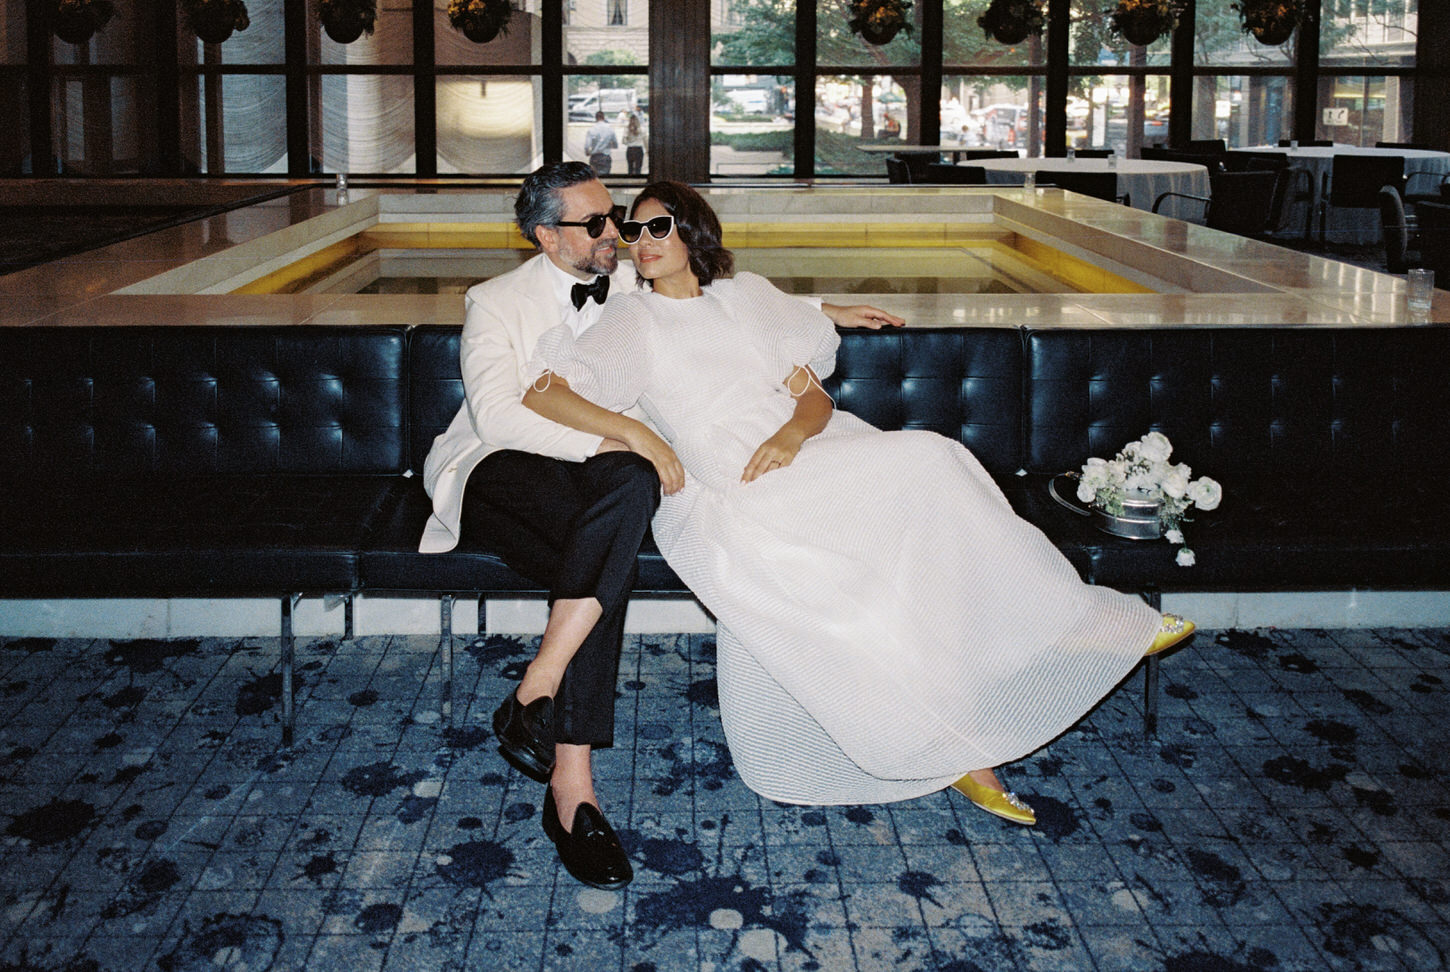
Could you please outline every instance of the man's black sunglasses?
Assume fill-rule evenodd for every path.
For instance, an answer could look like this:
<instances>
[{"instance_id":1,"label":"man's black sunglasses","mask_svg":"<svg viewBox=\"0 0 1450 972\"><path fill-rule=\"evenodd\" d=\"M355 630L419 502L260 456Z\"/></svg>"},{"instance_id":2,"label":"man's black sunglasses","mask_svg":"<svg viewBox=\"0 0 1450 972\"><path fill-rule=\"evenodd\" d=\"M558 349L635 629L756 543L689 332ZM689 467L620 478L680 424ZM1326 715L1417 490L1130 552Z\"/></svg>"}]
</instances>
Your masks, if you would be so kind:
<instances>
[{"instance_id":1,"label":"man's black sunglasses","mask_svg":"<svg viewBox=\"0 0 1450 972\"><path fill-rule=\"evenodd\" d=\"M599 238L604 231L607 221L613 222L617 230L626 215L625 207L621 205L616 205L606 214L597 214L584 221L558 221L552 225L563 227L584 227L589 237L595 239Z\"/></svg>"}]
</instances>

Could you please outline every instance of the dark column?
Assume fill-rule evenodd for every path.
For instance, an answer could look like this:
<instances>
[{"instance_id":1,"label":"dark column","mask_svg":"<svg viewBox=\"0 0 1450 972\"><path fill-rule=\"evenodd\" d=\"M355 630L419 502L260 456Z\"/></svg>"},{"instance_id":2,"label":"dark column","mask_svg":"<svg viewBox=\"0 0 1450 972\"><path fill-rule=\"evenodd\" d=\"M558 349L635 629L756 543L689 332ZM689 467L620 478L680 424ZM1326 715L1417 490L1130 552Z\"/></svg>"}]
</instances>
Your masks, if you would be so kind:
<instances>
[{"instance_id":1,"label":"dark column","mask_svg":"<svg viewBox=\"0 0 1450 972\"><path fill-rule=\"evenodd\" d=\"M299 3L284 4L284 49L286 61L285 83L287 163L288 175L292 178L304 177L315 171L310 159L308 97L306 68L308 48L308 5Z\"/></svg>"},{"instance_id":2,"label":"dark column","mask_svg":"<svg viewBox=\"0 0 1450 972\"><path fill-rule=\"evenodd\" d=\"M1044 156L1064 157L1066 146L1066 103L1068 95L1069 34L1070 0L1049 0L1047 38L1047 71L1044 114Z\"/></svg>"},{"instance_id":3,"label":"dark column","mask_svg":"<svg viewBox=\"0 0 1450 972\"><path fill-rule=\"evenodd\" d=\"M794 139L794 174L799 180L814 174L815 133L815 81L814 66L817 48L817 6L810 1L797 4L796 39L796 58L794 72L795 90Z\"/></svg>"},{"instance_id":4,"label":"dark column","mask_svg":"<svg viewBox=\"0 0 1450 972\"><path fill-rule=\"evenodd\" d=\"M1305 18L1298 30L1296 50L1293 138L1306 142L1315 138L1319 101L1318 79L1321 6L1320 0L1305 0Z\"/></svg>"},{"instance_id":5,"label":"dark column","mask_svg":"<svg viewBox=\"0 0 1450 972\"><path fill-rule=\"evenodd\" d=\"M560 122L567 120L567 112L563 76L558 66L563 64L562 5L557 3L543 3L540 10L541 56L544 69L541 79L541 123L544 127L541 139L541 145L544 163L563 160L565 125Z\"/></svg>"},{"instance_id":6,"label":"dark column","mask_svg":"<svg viewBox=\"0 0 1450 972\"><path fill-rule=\"evenodd\" d=\"M940 139L940 111L942 80L943 31L943 11L942 0L921 0L921 78L918 116L909 120L913 141L919 144L937 144Z\"/></svg>"},{"instance_id":7,"label":"dark column","mask_svg":"<svg viewBox=\"0 0 1450 972\"><path fill-rule=\"evenodd\" d=\"M1413 98L1413 139L1438 150L1450 151L1450 4L1422 1L1419 6Z\"/></svg>"},{"instance_id":8,"label":"dark column","mask_svg":"<svg viewBox=\"0 0 1450 972\"><path fill-rule=\"evenodd\" d=\"M156 112L155 129L155 162L158 174L162 176L180 176L182 172L180 121L180 89L177 38L178 25L176 4L157 3L150 6L152 37L144 41L153 56Z\"/></svg>"},{"instance_id":9,"label":"dark column","mask_svg":"<svg viewBox=\"0 0 1450 972\"><path fill-rule=\"evenodd\" d=\"M710 0L649 0L650 39L650 118L649 151L651 177L698 183L709 180L710 57Z\"/></svg>"},{"instance_id":10,"label":"dark column","mask_svg":"<svg viewBox=\"0 0 1450 972\"><path fill-rule=\"evenodd\" d=\"M431 0L413 0L414 65L416 69L414 89L414 116L416 156L416 175L424 177L437 176L437 130L436 107L436 56L433 5Z\"/></svg>"},{"instance_id":11,"label":"dark column","mask_svg":"<svg viewBox=\"0 0 1450 972\"><path fill-rule=\"evenodd\" d=\"M52 80L51 75L51 37L48 29L49 17L45 0L28 0L26 14L27 40L27 80L31 150L31 175L46 176L56 174L58 167L55 155L51 117Z\"/></svg>"},{"instance_id":12,"label":"dark column","mask_svg":"<svg viewBox=\"0 0 1450 972\"><path fill-rule=\"evenodd\" d=\"M1192 135L1191 127L1194 96L1193 58L1194 54L1194 26L1196 15L1196 0L1184 0L1184 8L1171 40L1169 143L1174 148L1185 148Z\"/></svg>"}]
</instances>

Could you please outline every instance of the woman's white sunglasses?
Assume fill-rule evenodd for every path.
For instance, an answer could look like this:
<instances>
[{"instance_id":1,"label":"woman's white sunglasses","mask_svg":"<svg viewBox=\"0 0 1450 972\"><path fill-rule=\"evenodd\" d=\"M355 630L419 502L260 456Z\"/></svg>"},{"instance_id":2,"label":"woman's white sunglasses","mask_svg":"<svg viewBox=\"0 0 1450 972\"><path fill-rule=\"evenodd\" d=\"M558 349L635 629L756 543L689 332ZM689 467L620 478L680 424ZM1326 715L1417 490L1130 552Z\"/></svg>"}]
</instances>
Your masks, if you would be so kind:
<instances>
[{"instance_id":1,"label":"woman's white sunglasses","mask_svg":"<svg viewBox=\"0 0 1450 972\"><path fill-rule=\"evenodd\" d=\"M641 238L646 229L652 239L659 240L665 239L673 232L675 223L673 215L661 215L645 221L631 220L626 220L618 224L619 237L627 244L636 244Z\"/></svg>"}]
</instances>

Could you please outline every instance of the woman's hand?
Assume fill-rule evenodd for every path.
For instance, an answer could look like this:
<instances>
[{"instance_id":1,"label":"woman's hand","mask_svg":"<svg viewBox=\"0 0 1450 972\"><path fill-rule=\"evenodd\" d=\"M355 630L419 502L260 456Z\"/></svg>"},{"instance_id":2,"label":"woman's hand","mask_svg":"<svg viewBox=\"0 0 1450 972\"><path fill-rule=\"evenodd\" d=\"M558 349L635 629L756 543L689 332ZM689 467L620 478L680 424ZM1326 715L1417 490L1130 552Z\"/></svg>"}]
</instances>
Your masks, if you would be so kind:
<instances>
[{"instance_id":1,"label":"woman's hand","mask_svg":"<svg viewBox=\"0 0 1450 972\"><path fill-rule=\"evenodd\" d=\"M656 469L664 495L672 495L680 491L686 482L682 464L670 446L652 430L642 423L633 422L624 438L630 450L649 460Z\"/></svg>"},{"instance_id":2,"label":"woman's hand","mask_svg":"<svg viewBox=\"0 0 1450 972\"><path fill-rule=\"evenodd\" d=\"M801 437L787 426L765 441L755 452L747 464L741 478L741 482L751 482L768 472L789 466L799 452L803 441Z\"/></svg>"}]
</instances>

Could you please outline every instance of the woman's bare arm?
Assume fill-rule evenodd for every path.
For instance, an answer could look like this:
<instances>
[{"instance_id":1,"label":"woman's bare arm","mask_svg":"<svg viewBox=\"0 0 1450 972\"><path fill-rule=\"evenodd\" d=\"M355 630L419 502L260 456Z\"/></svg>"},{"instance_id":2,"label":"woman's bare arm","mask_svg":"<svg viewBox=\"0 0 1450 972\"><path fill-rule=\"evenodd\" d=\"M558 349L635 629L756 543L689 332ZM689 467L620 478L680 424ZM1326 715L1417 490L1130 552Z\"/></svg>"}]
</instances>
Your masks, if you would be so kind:
<instances>
[{"instance_id":1,"label":"woman's bare arm","mask_svg":"<svg viewBox=\"0 0 1450 972\"><path fill-rule=\"evenodd\" d=\"M747 464L742 475L742 482L751 482L767 472L790 465L806 439L819 433L826 427L835 404L824 391L810 367L800 366L783 382L796 400L795 412L789 420L757 449Z\"/></svg>"},{"instance_id":2,"label":"woman's bare arm","mask_svg":"<svg viewBox=\"0 0 1450 972\"><path fill-rule=\"evenodd\" d=\"M654 465L659 476L663 494L672 495L684 486L684 470L673 450L650 428L637 420L594 404L571 390L566 380L550 372L545 372L525 394L522 401L525 406L545 417L564 425L622 442L632 451L644 457Z\"/></svg>"}]
</instances>

